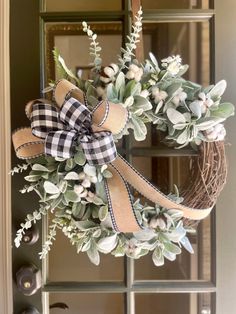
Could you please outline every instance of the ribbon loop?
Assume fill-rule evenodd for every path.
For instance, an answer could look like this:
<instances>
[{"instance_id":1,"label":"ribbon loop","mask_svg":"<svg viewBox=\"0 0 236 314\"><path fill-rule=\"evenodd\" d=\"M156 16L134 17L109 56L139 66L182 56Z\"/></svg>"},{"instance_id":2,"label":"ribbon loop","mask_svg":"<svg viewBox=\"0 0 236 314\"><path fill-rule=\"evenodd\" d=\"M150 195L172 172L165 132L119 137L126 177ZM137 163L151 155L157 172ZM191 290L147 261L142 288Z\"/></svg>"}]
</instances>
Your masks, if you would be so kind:
<instances>
[{"instance_id":1,"label":"ribbon loop","mask_svg":"<svg viewBox=\"0 0 236 314\"><path fill-rule=\"evenodd\" d=\"M75 148L78 139L82 147L89 164L101 165L109 163L115 159L117 155L116 147L113 140L112 133L109 131L103 131L93 132L92 127L92 115L88 108L78 100L72 97L67 97L64 102L60 110L50 104L39 102L34 103L31 108L31 114L30 114L32 133L36 136L45 139L45 145L44 150L45 154L54 157L69 158L73 156L75 152Z\"/></svg>"},{"instance_id":2,"label":"ribbon loop","mask_svg":"<svg viewBox=\"0 0 236 314\"><path fill-rule=\"evenodd\" d=\"M88 163L91 164L96 165L100 165L107 164L113 161L114 161L117 156L117 151L113 139L111 132L107 131L103 131L99 132L96 132L91 135L85 135L81 137L80 142L84 152L86 158Z\"/></svg>"},{"instance_id":3,"label":"ribbon loop","mask_svg":"<svg viewBox=\"0 0 236 314\"><path fill-rule=\"evenodd\" d=\"M45 154L54 157L59 157L68 159L69 158L75 153L75 141L77 137L77 132L73 130L69 131L65 131L61 130L59 131L53 132L49 132L46 138L45 143Z\"/></svg>"},{"instance_id":4,"label":"ribbon loop","mask_svg":"<svg viewBox=\"0 0 236 314\"><path fill-rule=\"evenodd\" d=\"M83 133L87 133L86 131L91 128L91 114L87 107L74 98L72 97L71 97L64 103L60 111L59 118L72 129L76 130L78 132Z\"/></svg>"},{"instance_id":5,"label":"ribbon loop","mask_svg":"<svg viewBox=\"0 0 236 314\"><path fill-rule=\"evenodd\" d=\"M32 132L35 136L39 137L44 139L50 131L55 131L59 130L64 129L64 125L60 122L59 117L59 113L58 109L50 104L39 102L41 103L34 103L32 106L32 111L30 116Z\"/></svg>"}]
</instances>

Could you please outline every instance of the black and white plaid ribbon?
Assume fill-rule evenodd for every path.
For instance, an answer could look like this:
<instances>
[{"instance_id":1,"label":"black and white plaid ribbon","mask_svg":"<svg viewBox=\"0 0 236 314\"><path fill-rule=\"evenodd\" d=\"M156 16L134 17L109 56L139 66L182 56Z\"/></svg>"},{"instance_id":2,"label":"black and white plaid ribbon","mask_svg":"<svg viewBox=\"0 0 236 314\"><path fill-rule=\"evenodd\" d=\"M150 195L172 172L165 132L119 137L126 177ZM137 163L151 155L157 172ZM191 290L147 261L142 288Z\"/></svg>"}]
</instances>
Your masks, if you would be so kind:
<instances>
[{"instance_id":1,"label":"black and white plaid ribbon","mask_svg":"<svg viewBox=\"0 0 236 314\"><path fill-rule=\"evenodd\" d=\"M45 103L37 103L33 104L31 116L31 123L32 133L36 136L45 139L45 154L55 157L69 158L74 155L76 146L79 142L83 150L89 164L103 165L112 162L117 156L116 147L114 143L112 133L108 131L93 132L92 127L92 118L91 113L86 106L71 96L65 102L60 110L56 107Z\"/></svg>"}]
</instances>

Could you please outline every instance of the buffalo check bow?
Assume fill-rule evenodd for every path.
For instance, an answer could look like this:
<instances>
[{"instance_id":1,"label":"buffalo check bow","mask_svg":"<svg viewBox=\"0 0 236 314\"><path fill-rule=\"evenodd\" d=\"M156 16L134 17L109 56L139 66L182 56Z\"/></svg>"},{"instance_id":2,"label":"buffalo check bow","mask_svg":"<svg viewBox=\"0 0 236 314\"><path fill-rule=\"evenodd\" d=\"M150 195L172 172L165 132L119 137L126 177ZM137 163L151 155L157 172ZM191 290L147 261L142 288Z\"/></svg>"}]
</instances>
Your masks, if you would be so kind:
<instances>
[{"instance_id":1,"label":"buffalo check bow","mask_svg":"<svg viewBox=\"0 0 236 314\"><path fill-rule=\"evenodd\" d=\"M86 158L89 164L98 165L108 164L116 158L117 154L116 147L114 143L112 133L106 130L102 131L93 132L92 125L92 116L86 105L83 104L73 97L67 96L64 103L61 108L44 103L34 103L32 106L32 111L30 116L32 132L34 135L45 140L45 154L54 157L70 158L74 155L76 145L80 144L84 152Z\"/></svg>"},{"instance_id":2,"label":"buffalo check bow","mask_svg":"<svg viewBox=\"0 0 236 314\"><path fill-rule=\"evenodd\" d=\"M199 209L188 207L182 204L178 204L169 198L154 186L123 158L117 154L115 145L113 141L112 134L118 134L125 126L128 119L128 113L126 108L120 104L116 104L106 101L99 103L91 113L88 109L83 92L67 80L60 80L56 86L54 92L54 96L57 106L51 104L46 100L38 100L28 103L26 107L26 113L31 121L31 128L22 128L15 131L12 136L15 150L18 157L22 159L31 159L42 155L45 153L54 157L70 158L73 154L76 146L79 142L82 147L88 163L97 165L108 164L108 168L112 174L111 178L105 180L105 186L109 208L114 230L121 232L133 232L138 231L142 228L135 214L129 189L128 184L152 202L166 208L180 209L183 213L183 217L194 220L200 220L206 217L210 212L213 206L209 208Z\"/></svg>"}]
</instances>

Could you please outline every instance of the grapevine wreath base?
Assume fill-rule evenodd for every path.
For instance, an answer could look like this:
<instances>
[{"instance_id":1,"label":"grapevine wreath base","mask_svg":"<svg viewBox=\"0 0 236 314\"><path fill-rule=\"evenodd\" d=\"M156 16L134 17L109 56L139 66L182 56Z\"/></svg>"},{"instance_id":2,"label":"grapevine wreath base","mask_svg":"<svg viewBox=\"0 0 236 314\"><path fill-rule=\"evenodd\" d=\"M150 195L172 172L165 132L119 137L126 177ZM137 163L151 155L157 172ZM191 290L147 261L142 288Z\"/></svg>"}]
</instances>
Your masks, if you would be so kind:
<instances>
[{"instance_id":1,"label":"grapevine wreath base","mask_svg":"<svg viewBox=\"0 0 236 314\"><path fill-rule=\"evenodd\" d=\"M27 161L23 165L19 165L12 170L12 174L30 169L29 175L24 178L30 183L22 188L21 193L36 192L39 198L39 209L28 215L17 232L15 246L19 246L25 231L44 216L53 213L47 239L40 254L41 259L46 256L59 228L69 238L71 243L76 246L77 252L86 252L89 258L94 264L99 265L100 253L110 253L116 256L128 256L136 259L151 252L153 261L156 266L163 266L165 258L172 261L181 253L182 247L193 253L187 234L193 231L193 224L204 218L210 213L225 182L227 171L224 146L225 129L222 122L234 113L233 104L220 102L226 86L226 81L221 81L215 85L204 87L186 80L182 76L189 67L182 65L180 56L172 56L162 60L160 66L152 53L149 60L141 63L136 60L133 52L139 39L139 34L142 28L142 10L137 15L133 28L118 63L102 68L101 63L100 48L96 35L84 21L83 28L90 40L90 52L94 59L91 80L86 81L74 75L68 68L57 50L53 52L58 71L61 78L58 82L52 82L45 92L53 91L53 100L38 99L27 104L26 113L31 122L31 128L20 128L13 133L13 143L18 157ZM115 142L132 131L132 135L138 141L145 140L147 132L146 123L152 123L164 136L164 142L178 149L190 145L198 151L198 156L190 159L190 179L179 196L177 188L174 194L165 195L155 187L121 156L117 152ZM146 204L132 194L129 186L146 198Z\"/></svg>"}]
</instances>

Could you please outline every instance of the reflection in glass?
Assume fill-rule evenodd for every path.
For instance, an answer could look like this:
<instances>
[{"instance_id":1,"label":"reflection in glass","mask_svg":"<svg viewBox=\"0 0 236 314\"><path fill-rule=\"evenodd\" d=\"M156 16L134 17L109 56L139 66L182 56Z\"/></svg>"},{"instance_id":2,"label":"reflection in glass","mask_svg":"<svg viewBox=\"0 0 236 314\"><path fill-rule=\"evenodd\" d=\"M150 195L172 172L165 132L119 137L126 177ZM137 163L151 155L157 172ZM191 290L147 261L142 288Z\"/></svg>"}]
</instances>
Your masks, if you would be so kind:
<instances>
[{"instance_id":1,"label":"reflection in glass","mask_svg":"<svg viewBox=\"0 0 236 314\"><path fill-rule=\"evenodd\" d=\"M211 314L211 294L185 294L187 293L181 294L166 294L160 293L162 294L137 294L135 297L135 314L141 314L145 313L150 314Z\"/></svg>"},{"instance_id":2,"label":"reflection in glass","mask_svg":"<svg viewBox=\"0 0 236 314\"><path fill-rule=\"evenodd\" d=\"M46 65L46 82L53 79L58 78L58 74L56 71L52 51L56 47L65 61L68 67L77 75L81 75L85 79L89 79L92 59L89 53L89 48L90 42L87 36L82 29L82 24L72 23L62 24L48 23L45 25ZM117 62L117 57L120 53L120 48L122 44L122 25L119 23L90 23L91 27L98 36L98 40L102 48L101 55L103 62L103 66L108 65L113 62Z\"/></svg>"},{"instance_id":3,"label":"reflection in glass","mask_svg":"<svg viewBox=\"0 0 236 314\"><path fill-rule=\"evenodd\" d=\"M189 64L190 67L188 72L186 73L185 78L203 84L209 84L209 75L210 71L209 66L209 22L195 22L191 23L144 23L143 27L144 37L143 35L144 45L144 55L147 59L149 51L152 51L159 61L163 58L172 55L180 54L184 64Z\"/></svg>"},{"instance_id":4,"label":"reflection in glass","mask_svg":"<svg viewBox=\"0 0 236 314\"><path fill-rule=\"evenodd\" d=\"M124 296L121 294L108 293L110 294L96 293L98 294L92 293L88 294L88 293L79 294L73 293L50 293L49 299L50 305L60 302L64 303L70 308L66 310L55 308L50 309L50 314L61 314L65 313L70 314L124 314Z\"/></svg>"},{"instance_id":5,"label":"reflection in glass","mask_svg":"<svg viewBox=\"0 0 236 314\"><path fill-rule=\"evenodd\" d=\"M121 0L112 0L114 1L106 0L100 0L98 1L90 0L45 0L45 7L46 11L79 11L77 12L84 11L112 11L121 10L122 8L121 4Z\"/></svg>"},{"instance_id":6,"label":"reflection in glass","mask_svg":"<svg viewBox=\"0 0 236 314\"><path fill-rule=\"evenodd\" d=\"M50 282L55 281L123 281L124 277L124 262L123 258L116 258L110 254L109 255L101 254L101 258L100 265L96 266L91 263L86 253L81 252L77 255L76 247L71 245L69 241L61 231L58 231L57 238L49 254L49 267L48 272L49 274L48 279ZM62 249L63 251L63 259L62 256Z\"/></svg>"}]
</instances>

